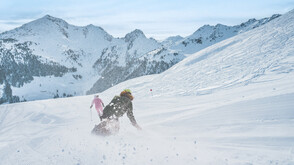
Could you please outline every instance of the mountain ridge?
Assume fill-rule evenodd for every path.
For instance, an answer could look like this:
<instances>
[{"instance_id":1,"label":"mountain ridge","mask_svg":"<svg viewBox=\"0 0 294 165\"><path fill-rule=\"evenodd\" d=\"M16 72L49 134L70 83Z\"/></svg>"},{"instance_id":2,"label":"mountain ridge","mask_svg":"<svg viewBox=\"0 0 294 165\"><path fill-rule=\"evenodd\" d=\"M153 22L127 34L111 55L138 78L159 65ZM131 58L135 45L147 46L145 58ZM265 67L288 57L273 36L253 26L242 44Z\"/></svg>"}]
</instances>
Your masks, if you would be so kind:
<instances>
[{"instance_id":1,"label":"mountain ridge","mask_svg":"<svg viewBox=\"0 0 294 165\"><path fill-rule=\"evenodd\" d=\"M136 29L128 33L123 38L115 38L109 34L101 27L92 25L82 26L78 26L72 25L61 19L53 17L48 14L43 17L31 22L27 23L20 27L0 34L0 38L1 42L0 46L1 54L5 56L12 50L15 52L21 52L23 48L17 45L24 45L28 42L32 44L25 47L27 54L35 58L39 56L48 61L51 61L63 67L67 68L71 72L66 72L60 78L43 75L46 77L33 77L32 83L39 87L31 91L24 90L31 88L31 85L22 84L23 86L12 86L14 94L26 99L27 100L36 100L38 95L45 96L41 98L47 98L64 95L66 96L90 94L101 92L110 87L126 80L140 76L160 73L164 71L185 58L189 52L185 49L193 46L193 53L211 45L217 42L210 42L204 43L204 40L199 39L199 31L212 31L213 28L223 29L227 26L219 24L215 26L206 25L199 29L189 36L184 38L180 36L170 37L168 41L159 42L152 38L147 38L142 30ZM218 42L224 39L217 33L213 33ZM5 81L11 84L17 84L21 80L9 80ZM2 71L0 79L5 79L7 73ZM250 26L246 24L257 22L252 19L243 25L246 27ZM200 49L194 45L189 43L191 41L197 45L201 45ZM262 23L267 23L269 19L265 19L258 26ZM234 35L230 34L224 37L228 38ZM4 86L0 84L0 89L4 90ZM188 40L187 45L183 47L183 45ZM191 38L194 34L197 38ZM11 73L16 74L17 70ZM34 94L34 97L29 96ZM207 34L203 33L202 36Z\"/></svg>"},{"instance_id":2,"label":"mountain ridge","mask_svg":"<svg viewBox=\"0 0 294 165\"><path fill-rule=\"evenodd\" d=\"M168 43L168 47L175 50L181 51L185 54L192 54L205 48L209 46L239 34L250 30L263 25L281 16L280 14L274 14L270 17L265 18L258 20L254 19L250 19L247 21L238 25L230 26L224 25L219 23L213 26L214 25L204 25L198 29L192 34L182 39L177 40L173 42L169 41L164 41L162 42L163 44Z\"/></svg>"}]
</instances>

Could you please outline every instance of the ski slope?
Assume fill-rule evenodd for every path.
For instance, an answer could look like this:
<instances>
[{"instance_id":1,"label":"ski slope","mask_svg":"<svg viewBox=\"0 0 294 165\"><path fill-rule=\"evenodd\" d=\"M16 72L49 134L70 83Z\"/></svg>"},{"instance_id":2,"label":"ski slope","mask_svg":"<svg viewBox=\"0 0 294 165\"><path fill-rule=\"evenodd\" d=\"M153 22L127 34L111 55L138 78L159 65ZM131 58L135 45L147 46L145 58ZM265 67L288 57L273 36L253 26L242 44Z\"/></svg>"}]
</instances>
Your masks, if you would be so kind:
<instances>
[{"instance_id":1,"label":"ski slope","mask_svg":"<svg viewBox=\"0 0 294 165\"><path fill-rule=\"evenodd\" d=\"M162 74L145 76L121 83L103 92L100 96L106 104L124 88L130 88L135 98L133 102L134 115L143 130L138 132L130 123L125 115L120 121L121 129L118 135L103 138L91 135L90 131L98 121L97 112L92 113L94 120L91 121L89 106L94 96L86 96L12 104L0 106L0 164L104 164L212 164L223 165L287 164L294 164L294 30L294 10L262 26L241 34L214 45L188 57Z\"/></svg>"},{"instance_id":2,"label":"ski slope","mask_svg":"<svg viewBox=\"0 0 294 165\"><path fill-rule=\"evenodd\" d=\"M225 94L201 96L192 96L164 98L157 97L145 99L136 98L134 102L135 116L144 130L138 131L133 127L125 116L121 121L121 130L118 135L104 138L90 135L91 130L98 121L97 117L91 122L88 106L92 97L81 97L39 101L28 103L1 106L1 121L0 152L1 164L180 164L294 164L294 141L293 134L294 130L293 107L294 93L258 99L242 101L235 103L230 103L238 94L226 99ZM104 101L110 101L110 96L104 95ZM97 113L93 113L94 118Z\"/></svg>"}]
</instances>

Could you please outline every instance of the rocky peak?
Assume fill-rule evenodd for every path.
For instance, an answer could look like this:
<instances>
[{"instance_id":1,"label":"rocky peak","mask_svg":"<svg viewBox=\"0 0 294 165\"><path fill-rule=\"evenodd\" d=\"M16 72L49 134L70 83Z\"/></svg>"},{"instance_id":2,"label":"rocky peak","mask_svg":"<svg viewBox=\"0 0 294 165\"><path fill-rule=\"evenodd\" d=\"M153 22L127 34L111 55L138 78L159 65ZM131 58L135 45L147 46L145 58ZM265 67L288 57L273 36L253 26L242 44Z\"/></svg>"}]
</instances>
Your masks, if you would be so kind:
<instances>
[{"instance_id":1,"label":"rocky peak","mask_svg":"<svg viewBox=\"0 0 294 165\"><path fill-rule=\"evenodd\" d=\"M36 20L37 21L42 21L49 22L50 24L50 22L54 23L65 24L69 24L67 22L59 18L54 17L49 15L45 15L45 16L41 18Z\"/></svg>"},{"instance_id":2,"label":"rocky peak","mask_svg":"<svg viewBox=\"0 0 294 165\"><path fill-rule=\"evenodd\" d=\"M44 17L38 19L23 25L19 28L25 31L37 32L44 31L46 28L48 32L49 31L52 31L54 29L58 29L64 31L66 31L61 29L68 29L69 25L67 22L59 18L56 18L49 15L45 15Z\"/></svg>"},{"instance_id":3,"label":"rocky peak","mask_svg":"<svg viewBox=\"0 0 294 165\"><path fill-rule=\"evenodd\" d=\"M99 30L104 32L107 33L102 27L93 25L94 24L90 24L86 26L85 27L85 28L89 29L93 29L96 30L94 29L99 29Z\"/></svg>"},{"instance_id":4,"label":"rocky peak","mask_svg":"<svg viewBox=\"0 0 294 165\"><path fill-rule=\"evenodd\" d=\"M141 36L141 37L146 38L146 37L142 31L138 29L135 29L135 30L127 34L126 35L124 38L126 42L130 42L131 40L131 42L135 40Z\"/></svg>"},{"instance_id":5,"label":"rocky peak","mask_svg":"<svg viewBox=\"0 0 294 165\"><path fill-rule=\"evenodd\" d=\"M266 19L268 20L266 21L270 21L281 16L281 14L275 14L270 17Z\"/></svg>"},{"instance_id":6,"label":"rocky peak","mask_svg":"<svg viewBox=\"0 0 294 165\"><path fill-rule=\"evenodd\" d=\"M205 25L201 27L196 31L192 34L193 35L191 36L196 35L201 32L213 29L214 26L209 25Z\"/></svg>"}]
</instances>

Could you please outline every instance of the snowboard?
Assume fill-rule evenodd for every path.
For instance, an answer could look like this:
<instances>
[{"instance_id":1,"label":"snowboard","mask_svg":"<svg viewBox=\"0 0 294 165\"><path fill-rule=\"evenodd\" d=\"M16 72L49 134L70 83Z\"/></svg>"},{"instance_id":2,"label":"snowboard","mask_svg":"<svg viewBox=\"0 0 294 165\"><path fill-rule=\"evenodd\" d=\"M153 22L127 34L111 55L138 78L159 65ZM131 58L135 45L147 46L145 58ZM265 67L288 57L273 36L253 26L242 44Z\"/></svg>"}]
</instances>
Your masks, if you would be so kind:
<instances>
[{"instance_id":1,"label":"snowboard","mask_svg":"<svg viewBox=\"0 0 294 165\"><path fill-rule=\"evenodd\" d=\"M107 120L103 121L97 125L95 125L95 126L91 132L92 134L100 136L107 136L114 135L118 133L120 128L119 121L117 119L113 119L111 120Z\"/></svg>"}]
</instances>

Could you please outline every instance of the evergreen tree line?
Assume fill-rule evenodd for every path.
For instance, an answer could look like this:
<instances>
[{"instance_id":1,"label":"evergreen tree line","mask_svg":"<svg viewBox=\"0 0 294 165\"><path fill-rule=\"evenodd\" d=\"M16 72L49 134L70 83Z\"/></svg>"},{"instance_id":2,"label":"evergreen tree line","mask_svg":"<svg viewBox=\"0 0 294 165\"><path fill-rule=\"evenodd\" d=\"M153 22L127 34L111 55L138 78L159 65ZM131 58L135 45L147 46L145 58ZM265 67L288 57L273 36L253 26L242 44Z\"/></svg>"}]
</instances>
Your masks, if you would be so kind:
<instances>
[{"instance_id":1,"label":"evergreen tree line","mask_svg":"<svg viewBox=\"0 0 294 165\"><path fill-rule=\"evenodd\" d=\"M21 101L18 96L13 96L12 93L11 86L16 87L22 87L25 83L29 83L34 79L33 77L51 76L62 77L65 73L70 72L75 72L77 68L68 68L57 63L47 60L43 60L41 56L34 55L29 47L33 42L16 43L10 50L4 47L0 39L0 84L4 84L2 97L0 99L0 104L6 102L12 103Z\"/></svg>"}]
</instances>

